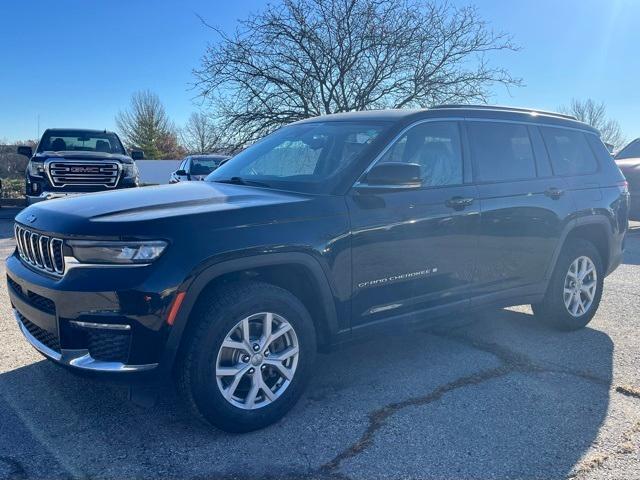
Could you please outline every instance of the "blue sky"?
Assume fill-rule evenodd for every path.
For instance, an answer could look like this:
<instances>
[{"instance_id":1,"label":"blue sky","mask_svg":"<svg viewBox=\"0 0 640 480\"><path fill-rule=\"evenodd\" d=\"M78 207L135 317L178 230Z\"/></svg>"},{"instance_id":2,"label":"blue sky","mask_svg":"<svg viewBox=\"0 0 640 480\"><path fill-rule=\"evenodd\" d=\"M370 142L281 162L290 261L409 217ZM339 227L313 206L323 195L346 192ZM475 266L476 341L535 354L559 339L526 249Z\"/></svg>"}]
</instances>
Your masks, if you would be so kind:
<instances>
[{"instance_id":1,"label":"blue sky","mask_svg":"<svg viewBox=\"0 0 640 480\"><path fill-rule=\"evenodd\" d=\"M0 141L36 138L39 115L40 131L48 127L115 128L114 115L127 105L131 94L136 90L150 89L159 95L172 119L179 127L197 107L190 84L193 80L192 69L198 66L207 42L215 40L213 33L201 24L195 13L226 30L233 30L237 19L261 8L266 1L252 0L185 0L181 1L121 0L101 1L71 0L1 0L0 8L3 27L0 31ZM589 97L606 102L610 116L619 120L628 139L640 137L640 0L479 0L474 2L483 18L495 29L510 32L523 50L516 53L501 53L493 57L493 64L504 66L515 76L523 78L526 86L508 91L497 88L492 103L553 109L575 97ZM455 4L468 4L463 0L456 0Z\"/></svg>"}]
</instances>

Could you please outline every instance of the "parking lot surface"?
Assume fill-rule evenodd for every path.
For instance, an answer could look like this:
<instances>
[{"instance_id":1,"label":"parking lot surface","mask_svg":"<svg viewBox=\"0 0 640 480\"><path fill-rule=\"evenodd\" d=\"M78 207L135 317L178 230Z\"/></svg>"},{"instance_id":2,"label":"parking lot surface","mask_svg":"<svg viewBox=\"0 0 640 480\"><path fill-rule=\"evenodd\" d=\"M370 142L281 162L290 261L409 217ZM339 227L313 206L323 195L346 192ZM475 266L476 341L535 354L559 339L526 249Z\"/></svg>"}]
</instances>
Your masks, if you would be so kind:
<instances>
[{"instance_id":1,"label":"parking lot surface","mask_svg":"<svg viewBox=\"0 0 640 480\"><path fill-rule=\"evenodd\" d=\"M537 323L528 307L486 311L451 320L457 327L423 329L360 343L330 354L320 354L311 386L293 411L273 427L247 434L231 435L196 423L179 405L171 388L164 389L156 407L144 408L128 402L126 388L71 375L42 358L22 339L12 314L4 284L0 291L0 479L59 478L235 478L239 479L314 478L363 479L392 478L580 478L640 479L640 224L628 236L625 263L607 279L601 307L589 328L571 333L559 333ZM13 251L11 211L0 211L0 254L5 257Z\"/></svg>"}]
</instances>

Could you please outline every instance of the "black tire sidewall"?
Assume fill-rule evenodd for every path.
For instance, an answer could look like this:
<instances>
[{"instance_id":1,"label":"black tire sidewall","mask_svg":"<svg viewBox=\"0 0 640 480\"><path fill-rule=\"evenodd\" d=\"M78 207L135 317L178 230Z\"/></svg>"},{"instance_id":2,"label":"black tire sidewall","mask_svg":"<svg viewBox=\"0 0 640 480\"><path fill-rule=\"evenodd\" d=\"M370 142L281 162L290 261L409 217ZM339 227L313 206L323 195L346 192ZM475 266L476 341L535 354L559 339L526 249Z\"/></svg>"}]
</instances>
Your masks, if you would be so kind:
<instances>
[{"instance_id":1,"label":"black tire sidewall","mask_svg":"<svg viewBox=\"0 0 640 480\"><path fill-rule=\"evenodd\" d=\"M543 307L539 313L543 320L557 328L564 330L573 330L585 327L591 320L597 311L602 296L604 275L603 264L600 254L594 245L586 240L576 239L568 242L564 247L558 259L550 285L546 295ZM588 257L595 265L597 276L597 284L595 296L589 310L579 317L575 317L568 312L564 302L564 289L565 279L570 266L575 260L582 256Z\"/></svg>"},{"instance_id":2,"label":"black tire sidewall","mask_svg":"<svg viewBox=\"0 0 640 480\"><path fill-rule=\"evenodd\" d=\"M200 413L207 421L224 430L242 432L261 428L278 420L291 409L302 393L311 374L316 352L315 330L310 316L300 301L287 291L267 284L252 283L237 289L241 296L230 292L224 303L214 303L203 311L205 324L200 336L194 339L192 361L190 365L191 391L192 397ZM291 324L297 336L299 345L298 365L293 379L282 395L271 404L255 410L247 410L234 406L224 398L217 385L215 371L217 356L222 343L226 336L239 321L253 314L267 311L281 315Z\"/></svg>"}]
</instances>

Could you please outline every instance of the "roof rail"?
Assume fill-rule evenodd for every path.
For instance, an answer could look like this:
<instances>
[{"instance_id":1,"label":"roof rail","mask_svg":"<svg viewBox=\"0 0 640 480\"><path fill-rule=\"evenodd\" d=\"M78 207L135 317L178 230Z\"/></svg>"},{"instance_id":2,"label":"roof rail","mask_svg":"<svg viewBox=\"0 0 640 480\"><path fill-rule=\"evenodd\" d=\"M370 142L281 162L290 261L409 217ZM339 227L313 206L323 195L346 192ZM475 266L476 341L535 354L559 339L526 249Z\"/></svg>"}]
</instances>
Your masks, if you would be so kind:
<instances>
[{"instance_id":1,"label":"roof rail","mask_svg":"<svg viewBox=\"0 0 640 480\"><path fill-rule=\"evenodd\" d=\"M549 111L527 108L503 106L460 104L442 104L430 108L435 109L468 109L487 110L508 111L528 113L534 113L563 118L578 121L575 116Z\"/></svg>"}]
</instances>

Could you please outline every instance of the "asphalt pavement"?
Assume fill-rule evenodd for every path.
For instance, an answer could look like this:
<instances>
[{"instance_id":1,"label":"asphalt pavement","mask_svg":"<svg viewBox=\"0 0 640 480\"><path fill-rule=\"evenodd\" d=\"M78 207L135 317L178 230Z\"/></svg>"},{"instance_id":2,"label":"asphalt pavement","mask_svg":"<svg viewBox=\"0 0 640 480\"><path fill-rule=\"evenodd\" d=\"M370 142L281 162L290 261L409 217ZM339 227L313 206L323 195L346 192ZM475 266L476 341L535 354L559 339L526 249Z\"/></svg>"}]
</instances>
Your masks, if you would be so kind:
<instances>
[{"instance_id":1,"label":"asphalt pavement","mask_svg":"<svg viewBox=\"0 0 640 480\"><path fill-rule=\"evenodd\" d=\"M266 429L248 434L229 434L198 424L181 408L171 387L165 388L157 405L147 409L128 402L126 388L76 376L47 362L22 339L10 309L5 286L0 287L0 479L62 478L83 479L164 478L311 479L427 479L580 478L640 479L640 333L638 326L640 307L640 224L628 235L626 261L606 282L601 307L588 329L569 333L556 332L535 321L528 306L492 310L454 319L457 327L401 332L319 356L314 379L300 402L282 421ZM13 251L11 212L0 208L0 255L5 257Z\"/></svg>"}]
</instances>

